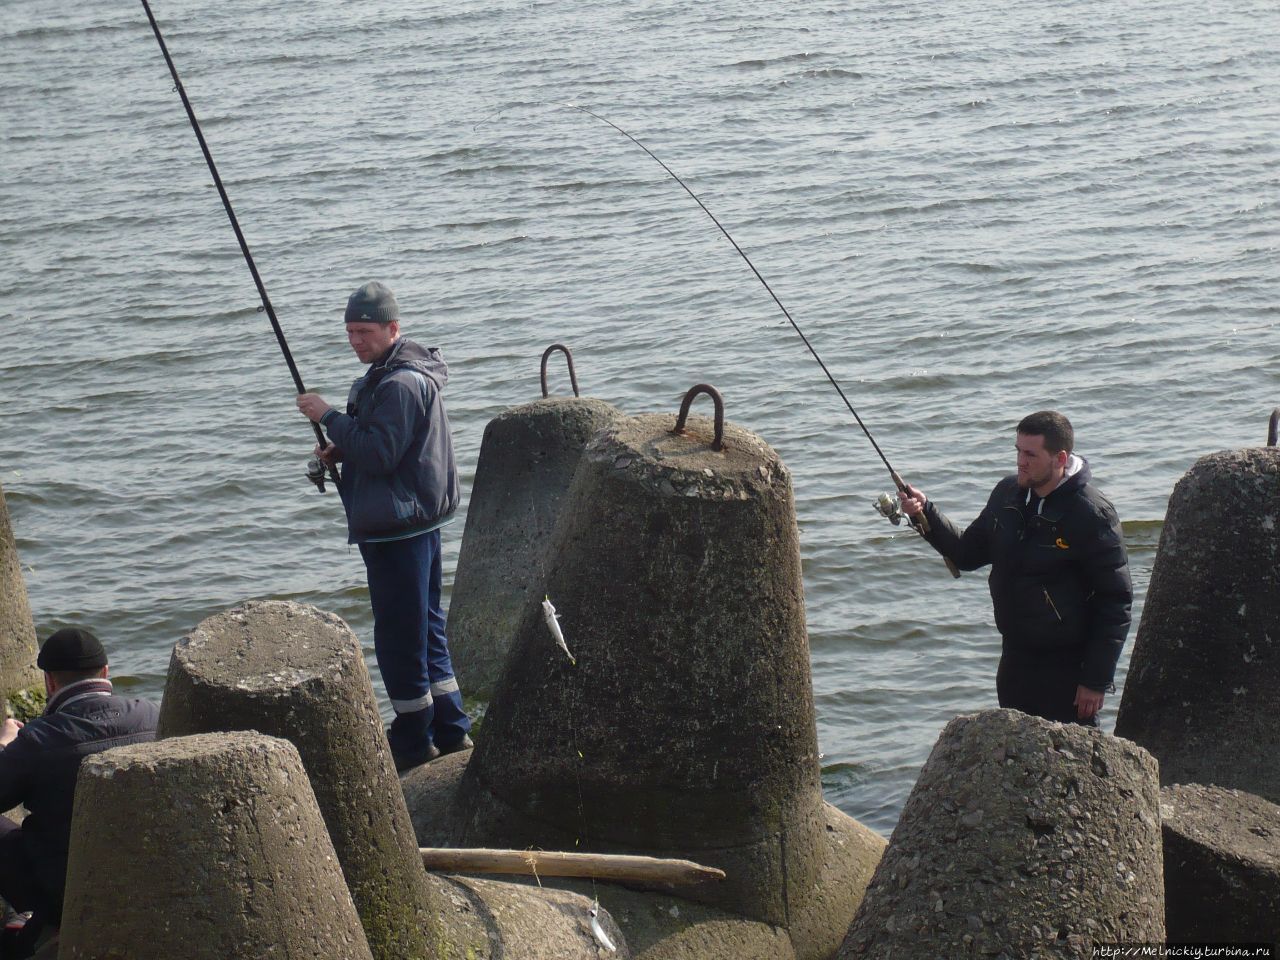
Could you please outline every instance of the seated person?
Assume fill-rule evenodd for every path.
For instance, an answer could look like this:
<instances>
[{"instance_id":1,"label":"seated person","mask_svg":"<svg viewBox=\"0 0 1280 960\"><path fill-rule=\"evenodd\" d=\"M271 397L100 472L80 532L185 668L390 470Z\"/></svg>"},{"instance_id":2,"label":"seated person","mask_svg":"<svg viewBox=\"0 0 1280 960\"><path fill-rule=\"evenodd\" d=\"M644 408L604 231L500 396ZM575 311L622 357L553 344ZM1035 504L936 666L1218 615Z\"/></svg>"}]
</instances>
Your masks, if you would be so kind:
<instances>
[{"instance_id":1,"label":"seated person","mask_svg":"<svg viewBox=\"0 0 1280 960\"><path fill-rule=\"evenodd\" d=\"M116 696L108 678L108 659L100 641L85 629L65 628L51 635L40 650L36 664L43 672L48 701L44 714L24 725L9 717L0 729L0 812L22 805L28 814L20 826L0 815L0 897L18 911L31 912L31 936L42 928L56 928L60 923L70 839L74 789L80 763L85 756L118 746L154 740L159 708L150 701Z\"/></svg>"}]
</instances>

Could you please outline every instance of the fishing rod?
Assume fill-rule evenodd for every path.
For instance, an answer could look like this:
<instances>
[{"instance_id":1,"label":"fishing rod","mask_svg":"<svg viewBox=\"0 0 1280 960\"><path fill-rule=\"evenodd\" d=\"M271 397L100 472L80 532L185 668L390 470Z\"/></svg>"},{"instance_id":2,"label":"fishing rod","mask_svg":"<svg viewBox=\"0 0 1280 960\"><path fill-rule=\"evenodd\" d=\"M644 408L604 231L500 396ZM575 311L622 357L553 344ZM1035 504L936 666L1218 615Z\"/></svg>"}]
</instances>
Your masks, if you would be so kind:
<instances>
[{"instance_id":1,"label":"fishing rod","mask_svg":"<svg viewBox=\"0 0 1280 960\"><path fill-rule=\"evenodd\" d=\"M304 384L234 211L196 116L148 1L140 0L143 6L201 149L246 262L258 291L262 304L260 311L265 310L299 395L306 392ZM325 466L317 457L308 462L307 475L321 493L325 491ZM319 425L311 423L319 446L322 450L327 443ZM331 466L328 472L335 488L340 490L339 477Z\"/></svg>"},{"instance_id":2,"label":"fishing rod","mask_svg":"<svg viewBox=\"0 0 1280 960\"><path fill-rule=\"evenodd\" d=\"M894 468L819 354L786 307L755 265L717 217L680 177L644 143L612 121L577 104L553 102L554 105L575 109L608 125L639 147L682 187L707 215L735 249L768 292L829 380L886 467L897 490L909 494L908 487ZM905 515L890 494L882 494L874 504L877 511L897 526ZM923 536L930 532L929 524L923 512L915 517L907 517L911 525ZM950 559L944 557L948 569L955 578L960 576L959 570Z\"/></svg>"}]
</instances>

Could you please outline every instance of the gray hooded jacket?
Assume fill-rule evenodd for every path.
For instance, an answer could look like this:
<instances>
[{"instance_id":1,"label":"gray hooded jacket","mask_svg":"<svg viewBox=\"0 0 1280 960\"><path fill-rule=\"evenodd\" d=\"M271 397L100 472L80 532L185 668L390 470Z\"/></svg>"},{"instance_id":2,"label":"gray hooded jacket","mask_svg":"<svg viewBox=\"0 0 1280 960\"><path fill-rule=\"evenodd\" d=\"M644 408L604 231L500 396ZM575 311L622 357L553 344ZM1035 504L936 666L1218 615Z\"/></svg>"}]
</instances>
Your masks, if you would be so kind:
<instances>
[{"instance_id":1,"label":"gray hooded jacket","mask_svg":"<svg viewBox=\"0 0 1280 960\"><path fill-rule=\"evenodd\" d=\"M341 489L351 543L409 535L435 527L455 510L459 501L459 486L449 425L441 394L449 375L440 351L400 338L385 358L371 365L368 371L351 386L346 415L331 409L320 422L342 454Z\"/></svg>"}]
</instances>

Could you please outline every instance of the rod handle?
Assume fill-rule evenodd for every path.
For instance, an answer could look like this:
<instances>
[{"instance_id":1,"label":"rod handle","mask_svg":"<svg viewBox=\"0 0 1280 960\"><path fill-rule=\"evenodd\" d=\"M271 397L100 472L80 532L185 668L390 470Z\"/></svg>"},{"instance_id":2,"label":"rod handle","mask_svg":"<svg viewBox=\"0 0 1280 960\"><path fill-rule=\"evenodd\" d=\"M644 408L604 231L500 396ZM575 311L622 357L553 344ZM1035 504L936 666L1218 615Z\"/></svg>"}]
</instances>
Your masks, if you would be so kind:
<instances>
[{"instance_id":1,"label":"rod handle","mask_svg":"<svg viewBox=\"0 0 1280 960\"><path fill-rule=\"evenodd\" d=\"M922 511L918 516L909 518L913 526L923 538L931 532L931 528L925 515ZM943 556L944 564L954 579L961 578L961 572L955 563L951 558ZM891 469L891 476L897 489L903 492L908 492L907 486L898 473Z\"/></svg>"}]
</instances>

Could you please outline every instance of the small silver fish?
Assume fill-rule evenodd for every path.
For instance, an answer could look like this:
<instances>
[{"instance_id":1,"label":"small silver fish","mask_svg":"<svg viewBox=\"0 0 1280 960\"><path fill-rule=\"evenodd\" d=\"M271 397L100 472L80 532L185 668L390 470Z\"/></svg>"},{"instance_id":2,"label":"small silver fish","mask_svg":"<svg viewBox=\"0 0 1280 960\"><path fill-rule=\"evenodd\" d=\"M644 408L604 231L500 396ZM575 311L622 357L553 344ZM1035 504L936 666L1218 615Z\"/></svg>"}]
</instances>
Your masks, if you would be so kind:
<instances>
[{"instance_id":1,"label":"small silver fish","mask_svg":"<svg viewBox=\"0 0 1280 960\"><path fill-rule=\"evenodd\" d=\"M600 923L598 914L599 910L598 901L594 901L589 912L591 917L590 924L591 931L600 945L610 952L616 952L616 947L606 933Z\"/></svg>"},{"instance_id":2,"label":"small silver fish","mask_svg":"<svg viewBox=\"0 0 1280 960\"><path fill-rule=\"evenodd\" d=\"M558 646L565 653L571 664L576 666L576 660L569 650L558 622L558 614L548 595L541 604L543 611L544 619Z\"/></svg>"}]
</instances>

